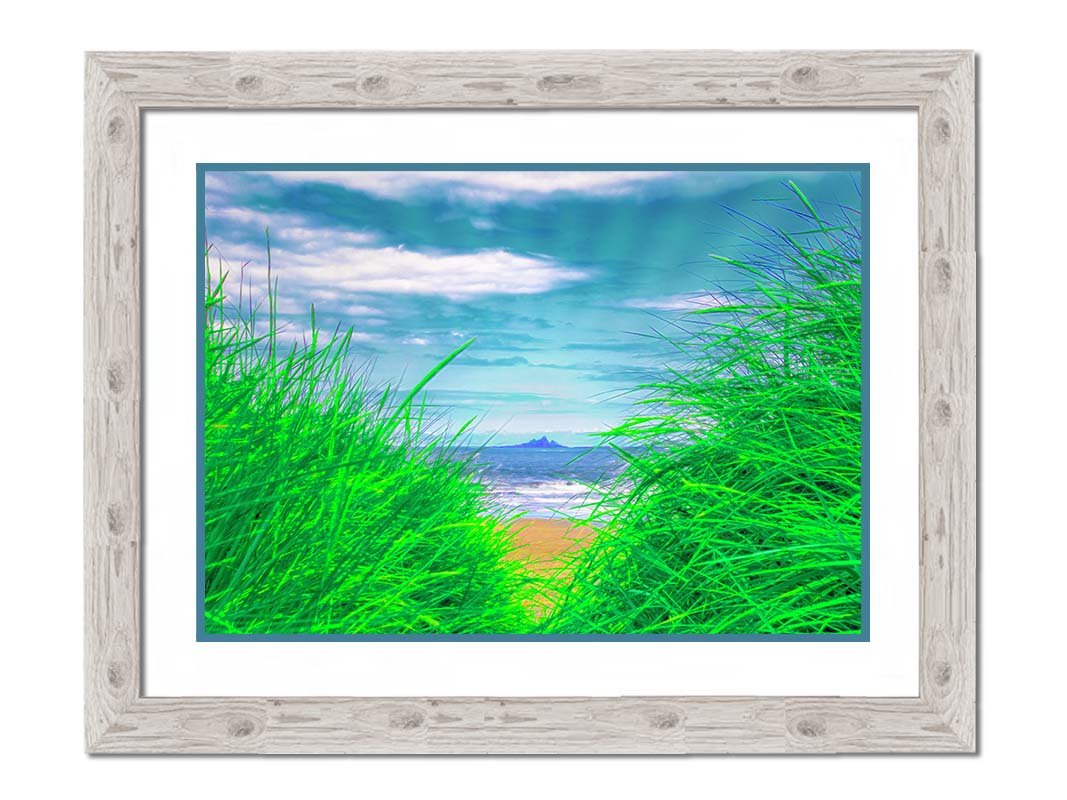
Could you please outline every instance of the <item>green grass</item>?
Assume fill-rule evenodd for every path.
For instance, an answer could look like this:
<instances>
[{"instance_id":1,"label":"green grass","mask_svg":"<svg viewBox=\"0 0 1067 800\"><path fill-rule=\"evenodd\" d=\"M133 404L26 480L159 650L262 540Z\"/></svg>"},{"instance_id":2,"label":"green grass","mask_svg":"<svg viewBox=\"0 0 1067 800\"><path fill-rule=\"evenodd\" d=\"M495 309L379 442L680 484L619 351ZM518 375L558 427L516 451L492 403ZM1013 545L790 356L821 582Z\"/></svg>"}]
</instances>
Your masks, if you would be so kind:
<instances>
[{"instance_id":1,"label":"green grass","mask_svg":"<svg viewBox=\"0 0 1067 800\"><path fill-rule=\"evenodd\" d=\"M205 629L212 634L294 634L507 633L529 628L523 602L530 585L519 564L503 559L513 548L507 533L508 514L493 507L487 490L474 478L470 451L456 450L463 431L445 437L420 403L420 390L471 342L451 353L410 392L401 397L389 386L372 386L368 372L348 368L351 333L315 334L306 342L284 345L274 309L276 286L270 289L265 325L256 308L242 311L243 285L236 300L227 297L225 275L209 275L205 311Z\"/></svg>"},{"instance_id":2,"label":"green grass","mask_svg":"<svg viewBox=\"0 0 1067 800\"><path fill-rule=\"evenodd\" d=\"M572 583L542 631L555 633L758 634L857 633L861 626L861 267L862 245L859 212L835 206L828 221L794 185L788 206L799 222L795 234L772 229L738 214L738 224L749 229L750 257L717 259L731 267L747 290L722 295L708 307L687 314L663 335L676 347L681 363L643 388L649 394L607 440L628 463L616 486L598 501L592 519L604 528L593 544L575 557L569 567Z\"/></svg>"}]
</instances>

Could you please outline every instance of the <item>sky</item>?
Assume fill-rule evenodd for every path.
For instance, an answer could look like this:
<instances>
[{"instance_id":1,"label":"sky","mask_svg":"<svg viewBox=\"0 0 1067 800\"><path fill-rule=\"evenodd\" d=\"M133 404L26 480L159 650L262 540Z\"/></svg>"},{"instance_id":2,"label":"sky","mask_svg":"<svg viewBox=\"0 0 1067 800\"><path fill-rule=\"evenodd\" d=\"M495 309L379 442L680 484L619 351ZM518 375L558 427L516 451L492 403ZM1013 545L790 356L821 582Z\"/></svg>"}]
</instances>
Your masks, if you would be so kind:
<instances>
[{"instance_id":1,"label":"sky","mask_svg":"<svg viewBox=\"0 0 1067 800\"><path fill-rule=\"evenodd\" d=\"M652 169L546 171L465 169L461 165L440 170L358 168L316 170L298 166L261 171L244 170L208 171L205 176L205 231L214 258L260 300L266 291L266 232L269 228L272 275L278 282L280 337L301 343L311 331L311 306L319 330L352 329L352 365L372 370L373 380L409 388L464 342L475 341L428 385L427 400L453 428L473 418L472 443L514 444L544 435L570 447L594 444L596 434L623 420L639 395L634 388L678 357L656 334L687 311L714 304L737 287L737 274L710 258L710 253L736 257L753 247L744 214L772 225L789 224L789 214L773 202L786 196L789 179L819 202L856 204L858 173L843 171L762 172L722 169L673 171Z\"/></svg>"}]
</instances>

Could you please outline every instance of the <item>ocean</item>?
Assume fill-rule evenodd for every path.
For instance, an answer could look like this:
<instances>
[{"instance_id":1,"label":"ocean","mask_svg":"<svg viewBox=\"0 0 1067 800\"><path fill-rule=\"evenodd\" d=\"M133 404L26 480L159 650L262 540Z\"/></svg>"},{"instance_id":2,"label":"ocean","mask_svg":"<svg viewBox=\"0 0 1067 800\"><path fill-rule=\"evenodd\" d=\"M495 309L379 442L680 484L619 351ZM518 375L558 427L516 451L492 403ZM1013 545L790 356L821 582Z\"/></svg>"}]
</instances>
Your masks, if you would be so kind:
<instances>
[{"instance_id":1,"label":"ocean","mask_svg":"<svg viewBox=\"0 0 1067 800\"><path fill-rule=\"evenodd\" d=\"M534 517L549 518L563 515L585 517L582 506L588 494L587 485L612 480L620 471L624 464L616 454L605 448L596 449L563 447L539 449L535 448L485 447L476 452L476 461L484 467L483 477L492 488L494 496L505 506L521 510Z\"/></svg>"}]
</instances>

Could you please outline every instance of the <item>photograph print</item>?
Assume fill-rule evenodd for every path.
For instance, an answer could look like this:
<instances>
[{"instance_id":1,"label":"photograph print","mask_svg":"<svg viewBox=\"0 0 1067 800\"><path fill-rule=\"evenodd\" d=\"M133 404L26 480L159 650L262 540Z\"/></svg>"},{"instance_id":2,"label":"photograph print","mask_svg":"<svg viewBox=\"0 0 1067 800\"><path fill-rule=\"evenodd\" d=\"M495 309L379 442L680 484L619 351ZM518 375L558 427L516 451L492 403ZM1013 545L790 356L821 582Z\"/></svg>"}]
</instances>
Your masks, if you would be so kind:
<instances>
[{"instance_id":1,"label":"photograph print","mask_svg":"<svg viewBox=\"0 0 1067 800\"><path fill-rule=\"evenodd\" d=\"M197 293L199 422L198 639L730 639L868 639L866 444L868 165L200 164L198 168Z\"/></svg>"}]
</instances>

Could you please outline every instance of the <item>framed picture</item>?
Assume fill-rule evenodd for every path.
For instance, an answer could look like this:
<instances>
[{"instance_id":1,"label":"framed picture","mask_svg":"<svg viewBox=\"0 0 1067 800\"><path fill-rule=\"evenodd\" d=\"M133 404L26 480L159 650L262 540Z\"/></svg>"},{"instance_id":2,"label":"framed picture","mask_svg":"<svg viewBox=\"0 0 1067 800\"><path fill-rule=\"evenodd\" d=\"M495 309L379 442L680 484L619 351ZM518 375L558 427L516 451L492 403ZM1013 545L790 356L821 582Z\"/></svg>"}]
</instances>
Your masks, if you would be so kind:
<instances>
[{"instance_id":1,"label":"framed picture","mask_svg":"<svg viewBox=\"0 0 1067 800\"><path fill-rule=\"evenodd\" d=\"M976 735L974 63L968 52L614 52L585 53L105 53L86 58L86 737L90 752L355 753L974 752Z\"/></svg>"}]
</instances>

